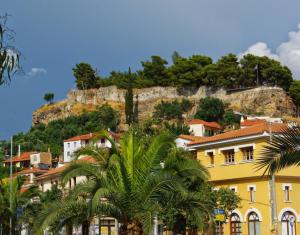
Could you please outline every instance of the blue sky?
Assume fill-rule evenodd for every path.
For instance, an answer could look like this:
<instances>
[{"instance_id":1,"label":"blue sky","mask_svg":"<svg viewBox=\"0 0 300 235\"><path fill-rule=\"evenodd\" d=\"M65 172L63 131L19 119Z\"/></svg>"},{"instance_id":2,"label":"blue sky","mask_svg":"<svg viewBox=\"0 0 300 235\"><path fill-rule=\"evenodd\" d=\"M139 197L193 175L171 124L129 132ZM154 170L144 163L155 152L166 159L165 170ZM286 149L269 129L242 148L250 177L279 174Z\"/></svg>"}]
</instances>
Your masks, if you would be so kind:
<instances>
[{"instance_id":1,"label":"blue sky","mask_svg":"<svg viewBox=\"0 0 300 235\"><path fill-rule=\"evenodd\" d=\"M1 0L0 14L8 13L12 15L9 20L9 26L16 31L16 40L15 44L22 52L24 56L22 63L24 74L16 75L10 85L0 87L1 110L0 115L0 139L6 138L15 133L22 131L26 131L30 128L32 112L44 103L43 96L46 92L54 92L57 101L65 98L68 91L74 87L74 79L72 75L72 67L77 63L84 61L88 62L98 69L101 75L106 75L112 70L125 70L130 66L134 69L139 68L141 60L145 60L155 54L169 59L174 50L185 56L199 53L208 55L215 59L222 55L232 52L238 54L245 52L270 56L291 67L296 77L300 77L300 33L298 27L300 20L300 0L280 0L147 0L17 0Z\"/></svg>"}]
</instances>

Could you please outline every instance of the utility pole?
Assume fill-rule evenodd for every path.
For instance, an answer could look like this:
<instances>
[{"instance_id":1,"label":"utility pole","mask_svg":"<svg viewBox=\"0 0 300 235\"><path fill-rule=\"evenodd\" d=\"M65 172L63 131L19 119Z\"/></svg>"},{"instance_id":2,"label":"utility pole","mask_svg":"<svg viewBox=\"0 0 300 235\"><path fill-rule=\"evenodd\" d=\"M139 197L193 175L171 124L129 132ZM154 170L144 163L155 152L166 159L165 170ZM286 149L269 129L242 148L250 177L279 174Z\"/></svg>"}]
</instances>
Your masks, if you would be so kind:
<instances>
[{"instance_id":1,"label":"utility pole","mask_svg":"<svg viewBox=\"0 0 300 235\"><path fill-rule=\"evenodd\" d=\"M11 214L12 212L12 160L13 156L12 158L13 154L13 137L11 137L11 146L10 161L10 208ZM12 235L12 229L13 231L12 224L12 214L10 216L10 235Z\"/></svg>"},{"instance_id":2,"label":"utility pole","mask_svg":"<svg viewBox=\"0 0 300 235\"><path fill-rule=\"evenodd\" d=\"M270 184L270 193L271 211L272 223L274 231L274 235L278 235L278 227L277 210L276 194L275 179L275 175L276 174L272 173L269 184ZM269 123L269 129L270 141L270 145L272 142L272 124L270 120Z\"/></svg>"},{"instance_id":3,"label":"utility pole","mask_svg":"<svg viewBox=\"0 0 300 235\"><path fill-rule=\"evenodd\" d=\"M257 88L259 85L259 76L258 72L259 68L258 63L255 68L256 70L256 74L257 84Z\"/></svg>"}]
</instances>

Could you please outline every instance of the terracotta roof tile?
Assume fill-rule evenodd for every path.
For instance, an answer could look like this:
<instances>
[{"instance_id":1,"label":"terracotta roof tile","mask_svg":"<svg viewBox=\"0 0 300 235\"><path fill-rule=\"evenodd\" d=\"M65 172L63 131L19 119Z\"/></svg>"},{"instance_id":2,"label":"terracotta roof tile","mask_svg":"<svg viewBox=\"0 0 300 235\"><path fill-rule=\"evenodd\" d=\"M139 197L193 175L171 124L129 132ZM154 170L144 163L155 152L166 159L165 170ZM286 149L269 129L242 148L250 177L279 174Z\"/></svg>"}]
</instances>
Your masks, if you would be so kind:
<instances>
[{"instance_id":1,"label":"terracotta roof tile","mask_svg":"<svg viewBox=\"0 0 300 235\"><path fill-rule=\"evenodd\" d=\"M83 140L89 140L97 136L98 134L99 136L99 132L94 132L96 133L91 133L77 136L69 138L69 139L64 140L64 142L69 142ZM117 141L120 139L121 134L110 131L109 132L113 138Z\"/></svg>"},{"instance_id":2,"label":"terracotta roof tile","mask_svg":"<svg viewBox=\"0 0 300 235\"><path fill-rule=\"evenodd\" d=\"M33 168L28 168L20 171L15 174L16 175L20 175L34 173L40 173L42 174L48 172L48 170L45 170L32 167Z\"/></svg>"},{"instance_id":3,"label":"terracotta roof tile","mask_svg":"<svg viewBox=\"0 0 300 235\"><path fill-rule=\"evenodd\" d=\"M266 123L266 121L264 120L257 119L253 120L249 120L245 119L244 121L240 123L240 125L245 127L248 126L260 125L261 124Z\"/></svg>"},{"instance_id":4,"label":"terracotta roof tile","mask_svg":"<svg viewBox=\"0 0 300 235\"><path fill-rule=\"evenodd\" d=\"M188 135L180 135L176 138L179 138L192 141L196 141L202 139L200 138L205 138L203 137Z\"/></svg>"},{"instance_id":5,"label":"terracotta roof tile","mask_svg":"<svg viewBox=\"0 0 300 235\"><path fill-rule=\"evenodd\" d=\"M15 156L13 157L12 162L19 162L26 161L30 161L30 155L36 152L24 152L23 154L22 152L20 156ZM10 159L9 159L5 161L3 162L5 163L10 163Z\"/></svg>"},{"instance_id":6,"label":"terracotta roof tile","mask_svg":"<svg viewBox=\"0 0 300 235\"><path fill-rule=\"evenodd\" d=\"M66 164L62 166L57 168L53 168L49 170L44 174L40 176L35 178L36 180L48 178L47 177L58 175L66 169L70 163L66 163ZM82 161L87 162L94 162L94 158L93 158L90 156L85 156L77 160L78 162Z\"/></svg>"},{"instance_id":7,"label":"terracotta roof tile","mask_svg":"<svg viewBox=\"0 0 300 235\"><path fill-rule=\"evenodd\" d=\"M268 123L264 123L262 124L253 126L245 128L232 131L229 131L224 133L209 137L205 137L199 140L188 143L189 146L193 145L206 143L219 141L224 140L231 139L248 136L260 134L262 134L265 132L269 132L270 125ZM273 133L279 133L283 131L287 128L287 125L285 124L272 123L271 125L271 129Z\"/></svg>"},{"instance_id":8,"label":"terracotta roof tile","mask_svg":"<svg viewBox=\"0 0 300 235\"><path fill-rule=\"evenodd\" d=\"M203 124L205 126L217 129L222 129L220 125L216 122L209 122L199 119L193 119L189 121L188 122L189 125L198 124Z\"/></svg>"}]
</instances>

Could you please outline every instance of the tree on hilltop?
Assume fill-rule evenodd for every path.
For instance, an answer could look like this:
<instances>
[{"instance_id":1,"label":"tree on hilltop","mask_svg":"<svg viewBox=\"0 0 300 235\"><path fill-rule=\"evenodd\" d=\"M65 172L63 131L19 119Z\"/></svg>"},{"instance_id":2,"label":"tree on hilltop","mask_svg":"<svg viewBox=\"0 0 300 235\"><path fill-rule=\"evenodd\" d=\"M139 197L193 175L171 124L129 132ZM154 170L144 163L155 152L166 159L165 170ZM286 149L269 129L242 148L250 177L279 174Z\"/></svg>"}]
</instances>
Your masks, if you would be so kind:
<instances>
[{"instance_id":1,"label":"tree on hilltop","mask_svg":"<svg viewBox=\"0 0 300 235\"><path fill-rule=\"evenodd\" d=\"M81 90L88 89L97 88L99 85L99 79L100 79L96 72L92 67L91 65L87 63L82 62L78 64L73 68L73 74L76 79L76 85L77 89Z\"/></svg>"},{"instance_id":2,"label":"tree on hilltop","mask_svg":"<svg viewBox=\"0 0 300 235\"><path fill-rule=\"evenodd\" d=\"M50 104L52 104L54 97L54 93L46 93L44 96L44 100Z\"/></svg>"}]
</instances>

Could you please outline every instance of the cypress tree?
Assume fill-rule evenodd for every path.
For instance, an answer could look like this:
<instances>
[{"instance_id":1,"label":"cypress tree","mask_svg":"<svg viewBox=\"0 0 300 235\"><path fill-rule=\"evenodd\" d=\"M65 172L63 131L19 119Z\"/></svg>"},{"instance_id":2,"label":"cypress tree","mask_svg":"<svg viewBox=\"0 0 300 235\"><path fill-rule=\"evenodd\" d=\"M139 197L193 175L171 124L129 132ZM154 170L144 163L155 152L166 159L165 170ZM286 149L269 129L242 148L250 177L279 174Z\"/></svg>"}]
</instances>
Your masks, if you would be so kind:
<instances>
[{"instance_id":1,"label":"cypress tree","mask_svg":"<svg viewBox=\"0 0 300 235\"><path fill-rule=\"evenodd\" d=\"M138 111L139 113L138 108L138 95L136 95L136 99L133 112L133 122L138 123Z\"/></svg>"},{"instance_id":2,"label":"cypress tree","mask_svg":"<svg viewBox=\"0 0 300 235\"><path fill-rule=\"evenodd\" d=\"M125 95L125 111L126 123L130 125L133 121L133 111L134 107L133 100L133 88L132 79L131 70L129 67L128 76L127 74L128 78L127 91Z\"/></svg>"}]
</instances>

